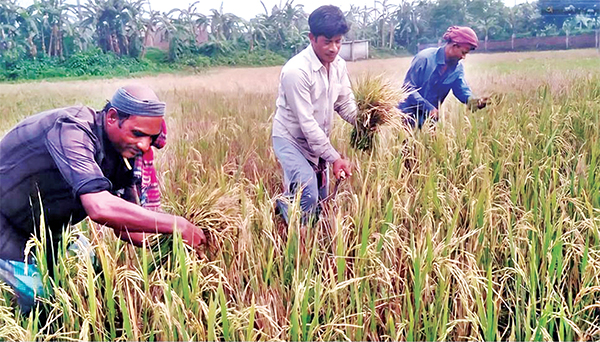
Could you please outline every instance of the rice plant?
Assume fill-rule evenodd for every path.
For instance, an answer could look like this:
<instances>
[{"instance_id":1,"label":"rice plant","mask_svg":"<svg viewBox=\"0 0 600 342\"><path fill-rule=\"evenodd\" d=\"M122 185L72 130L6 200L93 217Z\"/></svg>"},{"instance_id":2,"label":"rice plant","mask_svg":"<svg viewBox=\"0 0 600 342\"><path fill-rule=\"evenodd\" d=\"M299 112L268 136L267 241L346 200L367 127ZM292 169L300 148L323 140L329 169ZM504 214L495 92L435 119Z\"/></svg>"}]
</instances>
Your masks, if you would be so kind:
<instances>
[{"instance_id":1,"label":"rice plant","mask_svg":"<svg viewBox=\"0 0 600 342\"><path fill-rule=\"evenodd\" d=\"M404 115L398 108L399 102L406 97L406 92L402 88L388 80L383 75L375 76L367 74L358 78L353 84L353 91L357 105L358 110L355 124L351 132L350 139L351 146L360 150L370 150L374 145L374 141L377 131L381 129L381 126L391 126L397 130L403 127L404 121Z\"/></svg>"},{"instance_id":2,"label":"rice plant","mask_svg":"<svg viewBox=\"0 0 600 342\"><path fill-rule=\"evenodd\" d=\"M155 88L168 105L169 142L157 157L166 211L186 216L207 233L210 243L202 255L186 247L177 234L154 248L135 248L117 239L111 230L85 223L68 229L57 252L53 277L42 267L48 295L30 315L22 316L8 287L0 283L0 340L489 340L600 340L600 74L600 60L594 50L545 53L472 55L466 65L471 85L480 92L497 94L489 107L473 113L453 100L444 104L436 133L380 130L376 148L367 153L349 147L350 127L336 123L331 142L356 165L353 177L341 183L336 196L314 228L302 226L296 207L289 226L285 228L273 213L274 199L281 193L282 175L270 146L270 127L277 86L278 68L222 70L213 74L177 79L170 75L141 79ZM83 90L98 108L115 88L130 80L1 86L0 113L8 113L0 128L4 132L20 118L39 109L71 104ZM388 76L402 77L410 59L349 63L350 74L359 78L368 73L388 71ZM74 255L65 248L80 232L91 238L95 259ZM527 59L538 59L549 67L543 72ZM44 256L44 244L32 239L31 246Z\"/></svg>"}]
</instances>

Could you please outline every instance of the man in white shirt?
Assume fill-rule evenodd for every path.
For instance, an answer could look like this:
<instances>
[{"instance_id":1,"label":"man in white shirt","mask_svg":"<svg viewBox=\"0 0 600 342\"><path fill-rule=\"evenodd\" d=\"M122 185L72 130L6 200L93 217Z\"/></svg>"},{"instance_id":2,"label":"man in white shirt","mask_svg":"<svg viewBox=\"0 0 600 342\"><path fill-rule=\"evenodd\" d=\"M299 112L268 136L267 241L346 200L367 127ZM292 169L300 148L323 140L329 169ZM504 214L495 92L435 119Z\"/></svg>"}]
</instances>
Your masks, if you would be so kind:
<instances>
[{"instance_id":1,"label":"man in white shirt","mask_svg":"<svg viewBox=\"0 0 600 342\"><path fill-rule=\"evenodd\" d=\"M276 113L274 117L272 136L274 152L284 171L284 195L289 201L278 201L277 206L287 223L288 220L287 202L293 200L297 192L301 190L300 204L304 224L316 219L319 200L325 198L328 192L328 164L333 164L333 173L337 179L352 176L352 164L341 156L331 144L329 137L332 127L335 111L347 122L355 124L357 108L352 92L345 61L338 56L343 35L347 33L349 29L342 12L337 6L320 6L309 17L309 32L310 45L287 62L281 71Z\"/></svg>"}]
</instances>

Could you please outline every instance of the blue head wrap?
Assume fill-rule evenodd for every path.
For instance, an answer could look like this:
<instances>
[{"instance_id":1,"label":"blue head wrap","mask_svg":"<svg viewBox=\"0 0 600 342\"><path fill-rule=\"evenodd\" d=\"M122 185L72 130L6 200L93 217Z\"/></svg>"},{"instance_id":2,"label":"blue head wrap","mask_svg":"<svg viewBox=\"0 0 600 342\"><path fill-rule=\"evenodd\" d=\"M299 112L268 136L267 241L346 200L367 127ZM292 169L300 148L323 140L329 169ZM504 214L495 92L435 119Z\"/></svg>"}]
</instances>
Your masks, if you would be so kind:
<instances>
[{"instance_id":1,"label":"blue head wrap","mask_svg":"<svg viewBox=\"0 0 600 342\"><path fill-rule=\"evenodd\" d=\"M123 113L131 115L143 116L160 117L165 115L166 103L152 100L140 100L134 97L123 88L119 88L112 98L111 105Z\"/></svg>"}]
</instances>

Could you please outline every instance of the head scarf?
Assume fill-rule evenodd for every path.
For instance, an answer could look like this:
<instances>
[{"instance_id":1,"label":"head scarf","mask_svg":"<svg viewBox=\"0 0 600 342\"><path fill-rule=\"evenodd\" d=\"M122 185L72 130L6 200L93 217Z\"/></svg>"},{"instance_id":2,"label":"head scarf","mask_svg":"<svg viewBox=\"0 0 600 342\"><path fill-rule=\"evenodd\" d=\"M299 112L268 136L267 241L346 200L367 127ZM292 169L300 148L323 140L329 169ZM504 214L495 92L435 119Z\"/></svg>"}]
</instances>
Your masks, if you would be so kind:
<instances>
[{"instance_id":1,"label":"head scarf","mask_svg":"<svg viewBox=\"0 0 600 342\"><path fill-rule=\"evenodd\" d=\"M131 95L123 88L119 88L111 99L111 105L123 113L131 115L159 117L165 115L166 104L163 102L151 100L140 100Z\"/></svg>"},{"instance_id":2,"label":"head scarf","mask_svg":"<svg viewBox=\"0 0 600 342\"><path fill-rule=\"evenodd\" d=\"M442 38L449 42L461 44L468 44L475 48L479 47L478 46L478 39L476 34L470 27L462 26L450 26L444 34Z\"/></svg>"},{"instance_id":3,"label":"head scarf","mask_svg":"<svg viewBox=\"0 0 600 342\"><path fill-rule=\"evenodd\" d=\"M163 119L161 123L161 131L159 135L156 139L152 144L152 146L157 147L155 148L160 149L162 148L166 145L167 129L166 123L164 119Z\"/></svg>"},{"instance_id":4,"label":"head scarf","mask_svg":"<svg viewBox=\"0 0 600 342\"><path fill-rule=\"evenodd\" d=\"M144 208L155 211L159 211L161 204L161 195L159 183L156 170L154 166L154 154L152 149L150 148L147 152L135 158L133 170L134 182L136 184L137 196L139 200L139 204ZM151 145L159 149L164 147L166 143L166 137L167 131L166 122L162 119L161 128L161 132L157 138Z\"/></svg>"}]
</instances>

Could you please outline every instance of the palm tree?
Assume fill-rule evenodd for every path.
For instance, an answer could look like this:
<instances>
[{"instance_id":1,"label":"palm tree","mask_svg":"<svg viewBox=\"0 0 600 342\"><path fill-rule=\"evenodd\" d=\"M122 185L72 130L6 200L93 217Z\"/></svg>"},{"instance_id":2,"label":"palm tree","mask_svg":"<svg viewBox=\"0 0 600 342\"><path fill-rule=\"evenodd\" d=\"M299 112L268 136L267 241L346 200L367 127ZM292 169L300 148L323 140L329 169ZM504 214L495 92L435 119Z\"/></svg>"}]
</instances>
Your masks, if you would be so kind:
<instances>
[{"instance_id":1,"label":"palm tree","mask_svg":"<svg viewBox=\"0 0 600 342\"><path fill-rule=\"evenodd\" d=\"M478 19L474 25L479 29L484 32L484 50L487 51L488 49L488 41L490 32L491 32L499 27L498 25L499 21L497 17L492 16L489 16Z\"/></svg>"},{"instance_id":2,"label":"palm tree","mask_svg":"<svg viewBox=\"0 0 600 342\"><path fill-rule=\"evenodd\" d=\"M93 28L89 25L85 25L81 3L81 0L76 0L76 4L72 5L69 5L68 10L73 14L73 18L76 18L76 22L70 23L73 29L73 34L72 32L73 39L76 43L79 51L83 51L87 50L89 44L92 43L93 37Z\"/></svg>"},{"instance_id":3,"label":"palm tree","mask_svg":"<svg viewBox=\"0 0 600 342\"><path fill-rule=\"evenodd\" d=\"M515 28L516 30L517 20L517 10L518 10L516 6L512 7L508 8L506 17L505 15L504 17L504 21L506 25L507 24L510 30L511 34L511 50L514 50L514 42L516 37Z\"/></svg>"},{"instance_id":4,"label":"palm tree","mask_svg":"<svg viewBox=\"0 0 600 342\"><path fill-rule=\"evenodd\" d=\"M160 21L160 11L154 11L150 8L148 12L147 12L150 16L146 18L142 17L142 24L145 26L143 43L142 47L142 51L139 58L144 58L147 50L147 45L150 39L151 35L155 33L157 29L157 26Z\"/></svg>"},{"instance_id":5,"label":"palm tree","mask_svg":"<svg viewBox=\"0 0 600 342\"><path fill-rule=\"evenodd\" d=\"M35 22L35 26L38 32L39 36L39 42L42 49L43 54L45 55L47 54L46 43L46 30L49 29L48 21L48 17L41 2L37 1L31 5L27 8L27 12L30 16L31 20Z\"/></svg>"},{"instance_id":6,"label":"palm tree","mask_svg":"<svg viewBox=\"0 0 600 342\"><path fill-rule=\"evenodd\" d=\"M289 1L281 8L274 6L270 14L263 2L261 0L265 13L255 17L261 25L261 29L265 35L265 47L273 51L287 53L291 52L296 53L301 49L305 47L308 42L307 34L308 30L307 17L302 5L293 5L293 1Z\"/></svg>"},{"instance_id":7,"label":"palm tree","mask_svg":"<svg viewBox=\"0 0 600 342\"><path fill-rule=\"evenodd\" d=\"M580 23L573 17L571 17L563 22L562 28L565 32L566 34L565 41L565 45L566 49L569 49L569 43L570 33L577 30Z\"/></svg>"},{"instance_id":8,"label":"palm tree","mask_svg":"<svg viewBox=\"0 0 600 342\"><path fill-rule=\"evenodd\" d=\"M19 9L19 26L20 36L25 38L29 51L29 55L34 59L37 55L37 47L34 40L38 33L37 23L34 15L25 9Z\"/></svg>"},{"instance_id":9,"label":"palm tree","mask_svg":"<svg viewBox=\"0 0 600 342\"><path fill-rule=\"evenodd\" d=\"M595 26L595 43L598 50L600 51L600 12L593 17L592 17L594 28Z\"/></svg>"},{"instance_id":10,"label":"palm tree","mask_svg":"<svg viewBox=\"0 0 600 342\"><path fill-rule=\"evenodd\" d=\"M58 57L64 57L64 45L63 43L65 24L69 22L69 17L67 11L69 6L62 0L47 0L39 2L42 6L41 10L44 15L45 23L49 29L50 33L47 51L49 56Z\"/></svg>"},{"instance_id":11,"label":"palm tree","mask_svg":"<svg viewBox=\"0 0 600 342\"><path fill-rule=\"evenodd\" d=\"M468 7L468 19L475 24L476 28L484 33L484 50L487 51L488 45L489 34L499 28L500 21L500 16L505 12L503 3L499 0L474 0Z\"/></svg>"}]
</instances>

